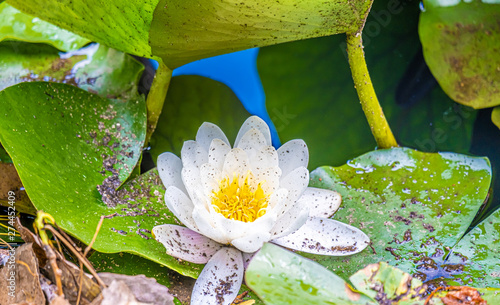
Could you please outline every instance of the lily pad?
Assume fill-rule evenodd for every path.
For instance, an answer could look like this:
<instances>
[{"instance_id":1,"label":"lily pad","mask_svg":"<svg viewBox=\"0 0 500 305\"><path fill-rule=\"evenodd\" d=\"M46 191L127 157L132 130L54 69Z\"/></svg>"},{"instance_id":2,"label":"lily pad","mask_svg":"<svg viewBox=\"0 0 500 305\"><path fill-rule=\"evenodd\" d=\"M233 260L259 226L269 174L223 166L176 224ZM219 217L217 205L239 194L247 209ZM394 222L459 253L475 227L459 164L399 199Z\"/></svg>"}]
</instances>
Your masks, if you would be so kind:
<instances>
[{"instance_id":1,"label":"lily pad","mask_svg":"<svg viewBox=\"0 0 500 305\"><path fill-rule=\"evenodd\" d=\"M87 38L121 51L143 57L152 57L151 50L148 43L149 31L154 10L159 0L149 0L145 1L135 0L125 2L118 0L111 1L105 0L75 1L63 2L56 0L39 1L35 0L14 0L7 2L23 12L32 15Z\"/></svg>"},{"instance_id":2,"label":"lily pad","mask_svg":"<svg viewBox=\"0 0 500 305\"><path fill-rule=\"evenodd\" d=\"M425 59L431 71L443 89L456 102L478 109L500 105L500 73L498 73L500 45L500 3L493 1L462 1L424 0L425 11L421 15L419 26L419 32L423 47Z\"/></svg>"},{"instance_id":3,"label":"lily pad","mask_svg":"<svg viewBox=\"0 0 500 305\"><path fill-rule=\"evenodd\" d=\"M236 51L286 42L347 32L354 33L363 25L373 1L354 0L349 2L304 0L298 1L253 0L242 2L206 0L160 0L155 10L150 32L150 43L154 54L160 56L168 67L173 69L190 62L204 58Z\"/></svg>"},{"instance_id":4,"label":"lily pad","mask_svg":"<svg viewBox=\"0 0 500 305\"><path fill-rule=\"evenodd\" d=\"M497 107L493 109L491 117L492 117L492 121L500 130L500 107Z\"/></svg>"},{"instance_id":5,"label":"lily pad","mask_svg":"<svg viewBox=\"0 0 500 305\"><path fill-rule=\"evenodd\" d=\"M371 245L361 253L345 258L311 256L319 263L330 268L338 275L345 278L354 273L359 266L363 266L383 260L424 281L444 275L449 276L462 272L462 266L471 262L469 261L456 265L445 263L445 257L466 231L487 196L491 180L491 169L488 159L467 156L453 153L424 153L406 148L395 148L371 152L354 159L340 167L321 167L312 172L310 186L332 189L340 193L343 199L342 205L333 218L361 229L371 238Z\"/></svg>"},{"instance_id":6,"label":"lily pad","mask_svg":"<svg viewBox=\"0 0 500 305\"><path fill-rule=\"evenodd\" d=\"M379 262L381 263L369 265L354 274L349 278L358 291L359 292L363 293L379 303L383 303L384 301L391 304L394 302L398 304L402 301L411 299L422 298L426 290L422 283L419 279L413 278L408 274L384 262Z\"/></svg>"},{"instance_id":7,"label":"lily pad","mask_svg":"<svg viewBox=\"0 0 500 305\"><path fill-rule=\"evenodd\" d=\"M119 192L114 190L128 178L140 157L146 130L146 109L144 100L134 101L108 100L66 84L32 82L15 85L0 92L0 140L12 158L25 188L35 207L53 215L60 227L87 244L93 238L100 216L111 215L109 219L105 219L94 246L97 251L108 253L127 252L137 254L191 276L198 275L199 268L176 260L166 255L164 247L151 238L150 231L155 225L166 223L177 223L163 201L164 188L156 172L150 172L125 184Z\"/></svg>"},{"instance_id":8,"label":"lily pad","mask_svg":"<svg viewBox=\"0 0 500 305\"><path fill-rule=\"evenodd\" d=\"M377 304L367 297L359 293L348 284L344 280L315 262L305 259L300 256L275 245L269 244L265 244L262 248L254 257L250 263L245 273L245 280L248 286L267 304L296 304L299 300L301 304L344 304L348 305L355 304Z\"/></svg>"},{"instance_id":9,"label":"lily pad","mask_svg":"<svg viewBox=\"0 0 500 305\"><path fill-rule=\"evenodd\" d=\"M185 141L194 139L199 126L204 122L210 122L219 126L226 134L229 140L234 140L241 125L249 115L231 89L219 82L200 76L177 76L172 79L162 113L159 119L158 124L150 142L152 158L155 162L160 154L168 151L180 156L182 146Z\"/></svg>"},{"instance_id":10,"label":"lily pad","mask_svg":"<svg viewBox=\"0 0 500 305\"><path fill-rule=\"evenodd\" d=\"M449 264L463 265L463 273L453 275L452 279L457 282L465 285L485 288L488 287L500 287L500 210L497 210L462 238L458 244L453 248L448 260Z\"/></svg>"},{"instance_id":11,"label":"lily pad","mask_svg":"<svg viewBox=\"0 0 500 305\"><path fill-rule=\"evenodd\" d=\"M13 44L8 42L0 43L0 68L3 72L0 76L0 90L21 82L44 81L67 83L97 94L103 97L128 99L137 96L137 87L144 67L131 56L102 45L94 44L78 51L67 53L60 53L52 47L40 44L20 43Z\"/></svg>"},{"instance_id":12,"label":"lily pad","mask_svg":"<svg viewBox=\"0 0 500 305\"><path fill-rule=\"evenodd\" d=\"M91 41L40 19L24 13L4 2L0 4L0 41L8 39L18 40L36 43L45 43L53 46L62 51L69 51L79 49Z\"/></svg>"},{"instance_id":13,"label":"lily pad","mask_svg":"<svg viewBox=\"0 0 500 305\"><path fill-rule=\"evenodd\" d=\"M374 149L376 145L359 103L347 60L345 35L337 35L260 48L257 64L265 92L268 112L276 127L282 142L297 138L305 139L310 152L310 170L325 164L336 166ZM455 103L437 86L426 93L425 88L406 89L415 85L415 79L404 79L405 74L413 75L426 64L423 59L418 60L419 39L417 29L419 12L418 1L402 2L393 6L394 2L375 1L367 19L363 36L367 64L380 102L399 143L424 151L450 151L465 153L469 151L476 114L473 109ZM420 94L412 103L404 96L401 101L395 98L400 87L411 97Z\"/></svg>"},{"instance_id":14,"label":"lily pad","mask_svg":"<svg viewBox=\"0 0 500 305\"><path fill-rule=\"evenodd\" d=\"M460 286L451 286L434 292L428 301L427 286L419 280L400 270L383 262L369 265L352 275L350 279L353 284L354 289L336 275L325 268L307 259L271 244L266 244L260 251L256 253L247 270L246 277L247 282L257 294L261 296L266 304L293 304L300 300L309 300L308 304L358 304L362 299L366 305L377 304L418 305L486 304L481 302L487 301L487 304L496 304L500 301L500 289L488 288L475 288ZM289 265L294 272L288 272ZM351 297L358 298L353 302Z\"/></svg>"},{"instance_id":15,"label":"lily pad","mask_svg":"<svg viewBox=\"0 0 500 305\"><path fill-rule=\"evenodd\" d=\"M94 252L89 258L97 272L106 272L130 275L135 275L144 274L146 277L155 278L157 282L168 287L172 284L170 280L170 270L154 262L138 256L123 252L110 254L98 252Z\"/></svg>"}]
</instances>

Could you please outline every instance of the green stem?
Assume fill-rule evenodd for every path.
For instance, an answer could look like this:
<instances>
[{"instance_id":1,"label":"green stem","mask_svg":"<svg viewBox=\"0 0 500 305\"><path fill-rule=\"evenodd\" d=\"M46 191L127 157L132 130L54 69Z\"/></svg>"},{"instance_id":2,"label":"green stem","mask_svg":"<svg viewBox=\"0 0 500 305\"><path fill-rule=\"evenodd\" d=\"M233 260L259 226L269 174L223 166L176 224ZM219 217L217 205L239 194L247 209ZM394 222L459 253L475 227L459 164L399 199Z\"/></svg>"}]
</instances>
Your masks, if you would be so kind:
<instances>
[{"instance_id":1,"label":"green stem","mask_svg":"<svg viewBox=\"0 0 500 305\"><path fill-rule=\"evenodd\" d=\"M159 61L159 66L157 70L153 81L146 101L147 109L147 131L146 136L145 145L148 145L151 137L157 125L159 117L161 113L172 75L172 70L169 69L163 62Z\"/></svg>"},{"instance_id":2,"label":"green stem","mask_svg":"<svg viewBox=\"0 0 500 305\"><path fill-rule=\"evenodd\" d=\"M347 34L347 50L349 62L354 82L363 110L376 141L379 148L386 148L397 147L398 145L386 119L382 109L378 101L367 67L364 55L361 32L357 33Z\"/></svg>"}]
</instances>

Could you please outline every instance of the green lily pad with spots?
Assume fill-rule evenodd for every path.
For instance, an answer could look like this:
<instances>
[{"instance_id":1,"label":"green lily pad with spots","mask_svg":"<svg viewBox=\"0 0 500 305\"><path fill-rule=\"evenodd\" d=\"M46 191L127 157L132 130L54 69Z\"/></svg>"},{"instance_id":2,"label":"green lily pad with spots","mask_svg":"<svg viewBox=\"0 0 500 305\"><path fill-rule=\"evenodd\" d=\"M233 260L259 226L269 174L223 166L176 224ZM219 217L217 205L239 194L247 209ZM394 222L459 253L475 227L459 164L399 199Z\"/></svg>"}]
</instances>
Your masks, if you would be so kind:
<instances>
[{"instance_id":1,"label":"green lily pad with spots","mask_svg":"<svg viewBox=\"0 0 500 305\"><path fill-rule=\"evenodd\" d=\"M484 288L489 287L500 287L500 210L498 210L484 220L468 233L460 241L452 250L449 260L450 263L463 267L463 271L457 274L453 274L452 280L465 285Z\"/></svg>"},{"instance_id":2,"label":"green lily pad with spots","mask_svg":"<svg viewBox=\"0 0 500 305\"><path fill-rule=\"evenodd\" d=\"M251 48L277 44L285 42L331 35L341 33L355 33L363 26L373 1L355 0L347 2L343 1L285 0L280 1L270 0L225 1L207 0L160 0L155 10L150 32L150 43L154 54L160 56L168 67L172 69L187 63L204 58Z\"/></svg>"},{"instance_id":3,"label":"green lily pad with spots","mask_svg":"<svg viewBox=\"0 0 500 305\"><path fill-rule=\"evenodd\" d=\"M62 51L69 51L78 49L90 42L89 40L33 16L24 13L4 2L0 4L0 41L7 40L17 40L35 43L43 43L51 45Z\"/></svg>"},{"instance_id":4,"label":"green lily pad with spots","mask_svg":"<svg viewBox=\"0 0 500 305\"><path fill-rule=\"evenodd\" d=\"M492 121L500 130L500 107L497 107L493 109L492 114Z\"/></svg>"},{"instance_id":5,"label":"green lily pad with spots","mask_svg":"<svg viewBox=\"0 0 500 305\"><path fill-rule=\"evenodd\" d=\"M324 165L340 166L348 160L373 150L376 144L360 105L351 75L346 52L346 39L344 35L337 35L260 48L257 61L258 68L266 95L266 107L283 143L292 139L301 138L308 144L310 155L309 170ZM429 75L416 75L416 71L426 70L424 61L417 56L420 47L418 33L419 1L375 1L366 22L363 34L364 48L367 64L377 95L399 144L427 152L448 151L467 153L470 147L476 112L471 108L457 104L447 96ZM399 90L406 94L398 94Z\"/></svg>"},{"instance_id":6,"label":"green lily pad with spots","mask_svg":"<svg viewBox=\"0 0 500 305\"><path fill-rule=\"evenodd\" d=\"M181 263L166 254L163 246L151 238L150 230L156 225L166 223L178 223L163 203L164 188L157 173L150 172L125 183L120 190L115 191L130 175L140 157L145 138L146 126L146 108L144 99L126 101L105 99L75 87L64 84L32 82L15 85L0 92L0 141L12 158L27 193L36 208L53 215L60 227L85 243L91 241L101 216L112 215L109 219L105 219L94 246L97 251L108 253L127 252L142 256L191 276L197 275L200 269L196 266Z\"/></svg>"},{"instance_id":7,"label":"green lily pad with spots","mask_svg":"<svg viewBox=\"0 0 500 305\"><path fill-rule=\"evenodd\" d=\"M5 150L1 144L0 145L0 162L5 163L12 163L12 160Z\"/></svg>"},{"instance_id":8,"label":"green lily pad with spots","mask_svg":"<svg viewBox=\"0 0 500 305\"><path fill-rule=\"evenodd\" d=\"M377 298L395 301L403 299L408 299L423 295L426 290L422 283L419 279L413 278L408 274L384 262L381 262L377 264L372 264L367 266L354 274L349 278L358 291L364 293L375 301Z\"/></svg>"},{"instance_id":9,"label":"green lily pad with spots","mask_svg":"<svg viewBox=\"0 0 500 305\"><path fill-rule=\"evenodd\" d=\"M154 134L151 139L151 154L155 163L159 155L164 152L171 152L179 156L184 141L193 140L199 127L204 122L210 122L216 124L224 131L231 142L235 139L241 125L249 115L232 90L222 83L200 76L177 76L172 79L166 99L164 107Z\"/></svg>"},{"instance_id":10,"label":"green lily pad with spots","mask_svg":"<svg viewBox=\"0 0 500 305\"><path fill-rule=\"evenodd\" d=\"M431 71L443 89L456 102L478 109L500 105L500 74L498 70L500 63L500 22L500 1L460 1L424 0L425 11L421 14L419 26L419 34L422 42L425 59Z\"/></svg>"},{"instance_id":11,"label":"green lily pad with spots","mask_svg":"<svg viewBox=\"0 0 500 305\"><path fill-rule=\"evenodd\" d=\"M23 12L32 15L89 39L95 41L124 52L143 57L152 57L151 50L148 42L150 26L158 0L149 0L145 1L133 0L125 2L117 0L112 1L106 0L72 1L63 2L56 0L39 1L35 0L14 0L6 2Z\"/></svg>"},{"instance_id":12,"label":"green lily pad with spots","mask_svg":"<svg viewBox=\"0 0 500 305\"><path fill-rule=\"evenodd\" d=\"M245 273L245 281L250 288L263 300L265 304L294 304L298 302L301 304L342 304L351 305L358 304L377 304L366 296L357 292L347 283L343 279L316 263L275 245L267 243L262 248L252 259Z\"/></svg>"},{"instance_id":13,"label":"green lily pad with spots","mask_svg":"<svg viewBox=\"0 0 500 305\"><path fill-rule=\"evenodd\" d=\"M67 83L98 94L102 97L128 99L137 96L138 83L144 67L131 56L102 45L94 44L75 52L65 53L60 53L55 49L49 46L41 44L10 42L2 42L0 46L0 90L21 82L44 81Z\"/></svg>"},{"instance_id":14,"label":"green lily pad with spots","mask_svg":"<svg viewBox=\"0 0 500 305\"><path fill-rule=\"evenodd\" d=\"M122 253L124 252L108 254L108 253L95 252L88 258L97 272L106 272L130 275L137 275L142 274L148 277L155 278L157 282L168 287L172 285L170 278L170 274L172 271L163 266L152 261L129 253ZM129 262L134 262L133 264Z\"/></svg>"},{"instance_id":15,"label":"green lily pad with spots","mask_svg":"<svg viewBox=\"0 0 500 305\"><path fill-rule=\"evenodd\" d=\"M345 278L354 273L359 266L363 266L383 260L424 281L444 275L450 276L455 273L460 273L463 264L471 264L470 260L459 266L445 262L445 258L449 251L461 238L471 223L487 196L491 180L491 169L488 159L450 153L424 153L406 148L395 148L371 152L354 159L339 167L321 167L312 172L310 186L335 190L342 195L343 203L333 218L361 229L371 238L371 244L361 253L346 257L308 256Z\"/></svg>"}]
</instances>

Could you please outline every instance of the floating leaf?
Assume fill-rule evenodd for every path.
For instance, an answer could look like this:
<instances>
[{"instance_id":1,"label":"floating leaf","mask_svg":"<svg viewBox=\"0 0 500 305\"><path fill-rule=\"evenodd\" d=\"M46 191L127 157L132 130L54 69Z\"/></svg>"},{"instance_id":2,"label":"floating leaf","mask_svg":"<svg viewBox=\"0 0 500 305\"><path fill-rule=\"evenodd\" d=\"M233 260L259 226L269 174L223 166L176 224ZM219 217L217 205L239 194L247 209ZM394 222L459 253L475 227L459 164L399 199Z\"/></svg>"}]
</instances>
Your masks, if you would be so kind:
<instances>
[{"instance_id":1,"label":"floating leaf","mask_svg":"<svg viewBox=\"0 0 500 305\"><path fill-rule=\"evenodd\" d=\"M491 117L492 117L492 121L500 130L500 107L497 107L493 109Z\"/></svg>"},{"instance_id":2,"label":"floating leaf","mask_svg":"<svg viewBox=\"0 0 500 305\"><path fill-rule=\"evenodd\" d=\"M369 265L354 274L349 278L358 291L365 294L375 300L380 301L384 300L391 304L394 302L399 303L410 299L423 298L423 294L426 292L426 288L420 280L411 277L409 274L391 266L384 262L379 262L381 263Z\"/></svg>"},{"instance_id":3,"label":"floating leaf","mask_svg":"<svg viewBox=\"0 0 500 305\"><path fill-rule=\"evenodd\" d=\"M228 139L235 139L240 126L249 115L233 92L226 86L216 81L206 78L198 76L177 76L172 79L163 110L158 123L156 130L151 139L151 153L155 162L160 154L168 151L180 156L180 152L184 141L193 140L199 127L204 122L211 122L221 127L228 137Z\"/></svg>"},{"instance_id":4,"label":"floating leaf","mask_svg":"<svg viewBox=\"0 0 500 305\"><path fill-rule=\"evenodd\" d=\"M4 2L0 4L0 41L7 39L11 39L37 43L45 43L53 46L62 51L69 51L79 49L91 41L40 19L24 13Z\"/></svg>"},{"instance_id":5,"label":"floating leaf","mask_svg":"<svg viewBox=\"0 0 500 305\"><path fill-rule=\"evenodd\" d=\"M250 263L245 273L245 280L248 286L267 304L294 304L298 302L301 304L376 304L367 297L359 293L348 285L344 280L315 262L305 259L300 256L275 245L269 244L265 244L262 248L254 257Z\"/></svg>"},{"instance_id":6,"label":"floating leaf","mask_svg":"<svg viewBox=\"0 0 500 305\"><path fill-rule=\"evenodd\" d=\"M146 109L144 100L123 102L119 100L107 100L72 86L63 84L34 82L15 85L0 92L0 140L11 156L26 190L36 208L51 214L62 228L85 243L90 243L101 215L114 215L105 220L93 247L98 251L107 253L126 252L137 254L191 276L198 275L199 267L179 262L166 254L163 246L151 238L150 230L156 225L164 223L178 223L163 203L164 188L156 172L150 172L125 184L120 191L114 191L130 174L140 157L146 130Z\"/></svg>"},{"instance_id":7,"label":"floating leaf","mask_svg":"<svg viewBox=\"0 0 500 305\"><path fill-rule=\"evenodd\" d=\"M165 267L154 262L138 256L127 253L117 253L109 254L98 252L94 252L89 258L97 272L108 272L129 275L135 275L144 274L146 277L155 278L157 282L168 287L171 287L170 275L171 271Z\"/></svg>"},{"instance_id":8,"label":"floating leaf","mask_svg":"<svg viewBox=\"0 0 500 305\"><path fill-rule=\"evenodd\" d=\"M103 97L128 99L137 95L137 87L144 67L131 56L102 45L95 44L75 52L61 54L51 47L39 44L19 43L14 44L6 42L0 45L0 68L3 72L0 76L0 90L21 82L41 81L60 82L77 86L90 92L98 94Z\"/></svg>"},{"instance_id":9,"label":"floating leaf","mask_svg":"<svg viewBox=\"0 0 500 305\"><path fill-rule=\"evenodd\" d=\"M150 32L150 42L154 54L160 56L168 67L172 69L193 61L208 57L241 50L308 38L324 36L347 32L355 33L362 26L368 14L372 1L355 0L347 2L303 0L297 1L252 0L243 2L206 0L161 0L155 10Z\"/></svg>"},{"instance_id":10,"label":"floating leaf","mask_svg":"<svg viewBox=\"0 0 500 305\"><path fill-rule=\"evenodd\" d=\"M478 109L500 105L500 74L498 70L500 63L500 22L500 3L493 1L462 1L424 0L425 10L421 15L419 26L419 32L423 47L425 59L430 69L442 88L456 102Z\"/></svg>"},{"instance_id":11,"label":"floating leaf","mask_svg":"<svg viewBox=\"0 0 500 305\"><path fill-rule=\"evenodd\" d=\"M452 153L424 153L405 148L395 148L375 151L361 156L340 167L321 167L311 173L311 186L337 190L342 196L343 202L341 207L334 216L335 219L359 228L370 237L372 244L361 253L345 258L310 256L320 263L331 268L337 274L345 278L356 271L359 266L363 266L383 260L424 281L443 275L450 276L455 273L461 273L463 265L455 265L444 262L447 253L463 235L487 196L491 178L491 169L487 159L471 157Z\"/></svg>"},{"instance_id":12,"label":"floating leaf","mask_svg":"<svg viewBox=\"0 0 500 305\"><path fill-rule=\"evenodd\" d=\"M297 138L305 139L310 152L310 170L322 165L340 165L353 158L374 149L376 145L359 103L347 60L345 35L337 35L261 48L258 57L258 68L266 95L266 103L269 115L275 124L282 142ZM431 152L442 151L468 152L472 137L472 130L476 115L472 109L456 104L437 86L429 92L419 87L406 93L410 97L423 93L412 103L404 96L402 101L396 100L398 89L414 85L415 79L404 79L405 74L413 75L425 65L424 59L412 61L418 52L419 42L417 30L419 12L418 1L390 5L395 2L375 2L365 25L363 37L368 67L379 99L397 139L400 144Z\"/></svg>"},{"instance_id":13,"label":"floating leaf","mask_svg":"<svg viewBox=\"0 0 500 305\"><path fill-rule=\"evenodd\" d=\"M51 23L95 41L121 51L143 57L152 57L151 50L148 43L149 31L154 10L159 0L149 0L145 1L133 0L125 2L119 0L107 1L103 0L73 1L62 2L57 0L38 1L34 0L11 0L9 4L26 13L38 17Z\"/></svg>"},{"instance_id":14,"label":"floating leaf","mask_svg":"<svg viewBox=\"0 0 500 305\"><path fill-rule=\"evenodd\" d=\"M463 272L453 275L453 279L457 282L465 285L485 288L486 287L500 287L500 268L498 263L500 260L500 209L495 212L479 224L471 231L453 248L448 263L463 267Z\"/></svg>"}]
</instances>

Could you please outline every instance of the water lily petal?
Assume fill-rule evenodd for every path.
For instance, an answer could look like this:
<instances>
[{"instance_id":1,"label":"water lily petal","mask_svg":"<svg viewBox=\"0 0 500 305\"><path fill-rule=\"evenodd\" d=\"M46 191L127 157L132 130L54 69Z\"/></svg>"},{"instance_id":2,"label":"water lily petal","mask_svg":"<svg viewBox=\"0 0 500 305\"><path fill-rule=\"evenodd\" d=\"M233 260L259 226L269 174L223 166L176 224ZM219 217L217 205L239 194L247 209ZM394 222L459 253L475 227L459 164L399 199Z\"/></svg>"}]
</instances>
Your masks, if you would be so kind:
<instances>
[{"instance_id":1,"label":"water lily petal","mask_svg":"<svg viewBox=\"0 0 500 305\"><path fill-rule=\"evenodd\" d=\"M291 234L297 230L305 224L309 217L309 212L308 208L297 202L284 214L278 218L274 226L271 231L272 238L275 239Z\"/></svg>"},{"instance_id":2,"label":"water lily petal","mask_svg":"<svg viewBox=\"0 0 500 305\"><path fill-rule=\"evenodd\" d=\"M201 185L200 170L196 167L192 166L190 167L184 167L181 172L181 177L189 196L192 200L195 205L198 202L200 201L196 199L204 198L203 193L204 195Z\"/></svg>"},{"instance_id":3,"label":"water lily petal","mask_svg":"<svg viewBox=\"0 0 500 305\"><path fill-rule=\"evenodd\" d=\"M183 164L183 168L190 167L194 167L199 168L203 164L208 162L208 151L204 149L201 145L194 141L190 140L189 141L185 141L181 150L181 157Z\"/></svg>"},{"instance_id":4,"label":"water lily petal","mask_svg":"<svg viewBox=\"0 0 500 305\"><path fill-rule=\"evenodd\" d=\"M200 176L201 184L204 190L206 196L209 197L211 196L213 190L217 191L219 188L219 182L217 182L221 180L221 172L213 165L209 163L204 163L200 168Z\"/></svg>"},{"instance_id":5,"label":"water lily petal","mask_svg":"<svg viewBox=\"0 0 500 305\"><path fill-rule=\"evenodd\" d=\"M275 148L271 146L266 146L261 149L258 153L252 156L249 156L250 164L255 174L259 174L261 171L271 167L279 167L278 154Z\"/></svg>"},{"instance_id":6,"label":"water lily petal","mask_svg":"<svg viewBox=\"0 0 500 305\"><path fill-rule=\"evenodd\" d=\"M197 227L199 232L208 237L222 244L228 244L231 240L227 238L220 228L215 226L215 223L211 214L207 211L205 207L195 206L193 211L192 216Z\"/></svg>"},{"instance_id":7,"label":"water lily petal","mask_svg":"<svg viewBox=\"0 0 500 305\"><path fill-rule=\"evenodd\" d=\"M235 175L239 175L242 176L246 175L250 168L248 157L245 151L241 149L237 148L233 148L227 155L223 167L223 173L222 171L223 176L227 176L231 178Z\"/></svg>"},{"instance_id":8,"label":"water lily petal","mask_svg":"<svg viewBox=\"0 0 500 305\"><path fill-rule=\"evenodd\" d=\"M240 221L228 219L222 215L218 213L214 213L213 218L215 222L215 227L220 228L221 230L228 240L232 241L236 239L241 238L250 234L261 234L261 232L270 232L276 220L276 215L272 212L268 212L257 219L253 222L249 222L247 223Z\"/></svg>"},{"instance_id":9,"label":"water lily petal","mask_svg":"<svg viewBox=\"0 0 500 305\"><path fill-rule=\"evenodd\" d=\"M280 215L286 213L303 193L307 187L309 182L309 171L304 167L298 167L281 180L280 188L284 188L288 190L287 200L283 201L281 207L277 210L277 214Z\"/></svg>"},{"instance_id":10,"label":"water lily petal","mask_svg":"<svg viewBox=\"0 0 500 305\"><path fill-rule=\"evenodd\" d=\"M307 167L309 158L309 154L308 149L306 143L302 140L298 139L289 141L284 144L278 149L279 165L282 170L284 177L290 173L295 169L299 167Z\"/></svg>"},{"instance_id":11,"label":"water lily petal","mask_svg":"<svg viewBox=\"0 0 500 305\"><path fill-rule=\"evenodd\" d=\"M301 205L309 207L309 215L312 217L318 217L329 218L336 212L339 207L341 203L342 199L341 195L337 192L331 190L308 187L301 196L298 201Z\"/></svg>"},{"instance_id":12,"label":"water lily petal","mask_svg":"<svg viewBox=\"0 0 500 305\"><path fill-rule=\"evenodd\" d=\"M278 216L282 215L281 211L283 210L283 206L288 205L287 201L288 191L287 189L283 188L279 189L273 193L271 195L268 202L268 210L273 210Z\"/></svg>"},{"instance_id":13,"label":"water lily petal","mask_svg":"<svg viewBox=\"0 0 500 305\"><path fill-rule=\"evenodd\" d=\"M227 155L231 149L230 145L226 144L226 143L219 139L214 139L210 145L210 147L208 151L208 162L213 165L220 171L222 171L224 162Z\"/></svg>"},{"instance_id":14,"label":"water lily petal","mask_svg":"<svg viewBox=\"0 0 500 305\"><path fill-rule=\"evenodd\" d=\"M192 230L198 231L197 227L192 217L192 214L194 206L190 198L181 190L174 186L170 186L166 191L165 196L165 201L167 206L172 213L185 225Z\"/></svg>"},{"instance_id":15,"label":"water lily petal","mask_svg":"<svg viewBox=\"0 0 500 305\"><path fill-rule=\"evenodd\" d=\"M247 154L250 158L254 156L264 147L268 146L265 138L263 134L259 130L252 128L245 133L242 137L239 142L235 147L242 149L247 152Z\"/></svg>"},{"instance_id":16,"label":"water lily petal","mask_svg":"<svg viewBox=\"0 0 500 305\"><path fill-rule=\"evenodd\" d=\"M165 187L174 186L181 190L187 194L187 192L182 181L181 173L183 165L181 159L175 155L169 152L161 154L158 158L157 163L157 167L159 175Z\"/></svg>"},{"instance_id":17,"label":"water lily petal","mask_svg":"<svg viewBox=\"0 0 500 305\"><path fill-rule=\"evenodd\" d=\"M273 168L268 168L259 172L256 177L256 180L262 183L262 188L264 192L269 194L274 192L279 188L280 184L281 169L278 167L271 167Z\"/></svg>"},{"instance_id":18,"label":"water lily petal","mask_svg":"<svg viewBox=\"0 0 500 305\"><path fill-rule=\"evenodd\" d=\"M370 240L367 235L360 230L351 226L334 220L315 217L310 217L306 223L299 229L293 233L283 237L273 240L272 242L281 246L304 252L323 255L340 256L355 254L363 250L368 244Z\"/></svg>"},{"instance_id":19,"label":"water lily petal","mask_svg":"<svg viewBox=\"0 0 500 305\"><path fill-rule=\"evenodd\" d=\"M201 264L207 263L217 251L223 247L222 245L196 232L185 227L174 225L164 224L166 225L155 226L152 231L155 239L163 244L167 250L167 254L179 259L194 263Z\"/></svg>"},{"instance_id":20,"label":"water lily petal","mask_svg":"<svg viewBox=\"0 0 500 305\"><path fill-rule=\"evenodd\" d=\"M232 303L238 294L240 288L243 281L243 277L244 269L242 256L240 251L234 248L224 247L215 254L206 265L195 283L191 297L191 305L228 305Z\"/></svg>"},{"instance_id":21,"label":"water lily petal","mask_svg":"<svg viewBox=\"0 0 500 305\"><path fill-rule=\"evenodd\" d=\"M196 137L196 141L204 150L208 151L211 144L212 140L216 139L220 139L228 145L230 145L228 140L226 136L222 130L216 125L208 122L204 122L200 127L197 132Z\"/></svg>"},{"instance_id":22,"label":"water lily petal","mask_svg":"<svg viewBox=\"0 0 500 305\"><path fill-rule=\"evenodd\" d=\"M238 249L243 252L248 253L252 253L258 250L262 247L264 242L268 242L272 236L268 231L264 232L260 231L262 232L251 233L243 237L236 239L232 240L231 244Z\"/></svg>"},{"instance_id":23,"label":"water lily petal","mask_svg":"<svg viewBox=\"0 0 500 305\"><path fill-rule=\"evenodd\" d=\"M245 121L239 131L235 141L234 147L238 147L239 143L242 138L249 130L253 128L259 130L262 134L264 137L266 141L266 145L272 146L270 131L268 125L263 120L256 116L252 116Z\"/></svg>"},{"instance_id":24,"label":"water lily petal","mask_svg":"<svg viewBox=\"0 0 500 305\"><path fill-rule=\"evenodd\" d=\"M256 252L250 253L242 252L244 268L246 270L248 266L248 265L252 259Z\"/></svg>"}]
</instances>

